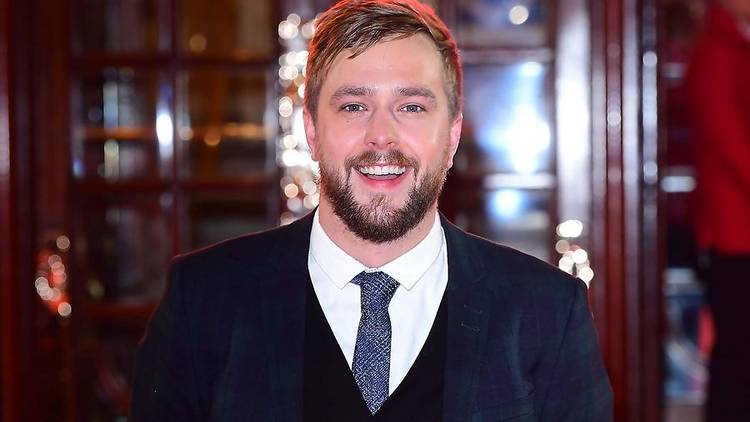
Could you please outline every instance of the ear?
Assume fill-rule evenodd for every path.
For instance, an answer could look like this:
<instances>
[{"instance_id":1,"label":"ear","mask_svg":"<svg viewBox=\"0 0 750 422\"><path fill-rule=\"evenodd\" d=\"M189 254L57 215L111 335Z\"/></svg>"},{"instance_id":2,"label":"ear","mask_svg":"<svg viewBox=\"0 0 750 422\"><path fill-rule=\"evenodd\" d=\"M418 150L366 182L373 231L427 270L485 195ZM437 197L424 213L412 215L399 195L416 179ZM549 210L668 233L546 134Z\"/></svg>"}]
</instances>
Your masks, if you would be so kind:
<instances>
[{"instance_id":1,"label":"ear","mask_svg":"<svg viewBox=\"0 0 750 422\"><path fill-rule=\"evenodd\" d=\"M307 142L311 152L311 158L316 161L319 161L319 150L316 137L315 124L314 119L309 111L306 106L303 110L303 120L304 126Z\"/></svg>"},{"instance_id":2,"label":"ear","mask_svg":"<svg viewBox=\"0 0 750 422\"><path fill-rule=\"evenodd\" d=\"M459 113L452 124L450 129L448 151L448 159L447 168L451 168L453 165L453 158L457 150L460 141L461 129L462 131L463 114Z\"/></svg>"}]
</instances>

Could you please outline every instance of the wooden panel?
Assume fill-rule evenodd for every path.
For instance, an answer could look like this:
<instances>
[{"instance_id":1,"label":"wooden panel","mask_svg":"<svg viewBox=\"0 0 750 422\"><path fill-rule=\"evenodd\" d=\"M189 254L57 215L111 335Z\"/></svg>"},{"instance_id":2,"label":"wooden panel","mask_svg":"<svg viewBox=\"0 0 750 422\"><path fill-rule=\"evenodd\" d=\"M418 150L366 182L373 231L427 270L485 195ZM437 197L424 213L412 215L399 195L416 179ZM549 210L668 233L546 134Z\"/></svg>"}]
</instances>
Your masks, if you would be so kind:
<instances>
[{"instance_id":1,"label":"wooden panel","mask_svg":"<svg viewBox=\"0 0 750 422\"><path fill-rule=\"evenodd\" d=\"M614 0L605 2L592 2L592 74L593 244L592 251L606 282L604 287L594 290L594 304L598 328L602 336L605 359L615 394L615 413L617 421L657 421L661 419L660 289L656 256L658 236L654 234L657 218L654 171L655 162L654 107L644 110L645 101L654 101L655 81L642 79L654 69L644 69L644 30L653 31L653 6L652 0Z\"/></svg>"},{"instance_id":2,"label":"wooden panel","mask_svg":"<svg viewBox=\"0 0 750 422\"><path fill-rule=\"evenodd\" d=\"M644 411L640 419L646 422L657 422L663 419L664 388L664 364L662 346L664 307L662 283L662 273L664 265L663 231L659 228L664 226L660 224L658 176L659 171L659 122L657 48L659 22L657 18L657 0L642 0L640 8L641 12L641 45L642 69L641 73L642 157L643 182L642 189L642 264L643 272L642 324L644 328L642 350L644 358L641 366L642 376L642 396L641 407Z\"/></svg>"},{"instance_id":3,"label":"wooden panel","mask_svg":"<svg viewBox=\"0 0 750 422\"><path fill-rule=\"evenodd\" d=\"M28 112L28 76L25 72L29 63L29 9L23 1L2 0L0 4L0 374L0 398L0 420L12 420L35 421L35 409L23 405L25 398L33 396L33 304L32 289L24 289L24 280L32 284L33 271L31 253L31 241L33 234L31 227L32 186L30 182L30 147L29 143L30 123Z\"/></svg>"},{"instance_id":4,"label":"wooden panel","mask_svg":"<svg viewBox=\"0 0 750 422\"><path fill-rule=\"evenodd\" d=\"M6 375L13 372L14 365L17 358L14 344L11 340L15 335L14 291L11 287L15 278L14 254L15 232L13 223L15 216L13 211L11 169L10 118L10 80L9 45L11 18L10 0L0 0L0 371L5 375L0 378L0 420L16 420L18 395L15 377Z\"/></svg>"},{"instance_id":5,"label":"wooden panel","mask_svg":"<svg viewBox=\"0 0 750 422\"><path fill-rule=\"evenodd\" d=\"M31 21L44 23L31 26L31 56L29 69L30 85L30 117L33 124L29 139L34 151L32 164L35 198L39 198L33 212L34 220L33 252L37 253L60 235L70 235L69 223L70 215L70 128L69 124L70 92L69 58L70 54L69 0L50 2L43 0L29 2ZM39 321L45 321L35 335L35 345L38 358L47 360L55 359L55 364L35 377L34 382L38 385L36 394L46 399L39 408L39 419L43 420L54 417L67 422L76 420L76 393L72 341L72 328L69 320L63 320L47 312L37 316ZM54 344L54 349L46 349L43 344Z\"/></svg>"}]
</instances>

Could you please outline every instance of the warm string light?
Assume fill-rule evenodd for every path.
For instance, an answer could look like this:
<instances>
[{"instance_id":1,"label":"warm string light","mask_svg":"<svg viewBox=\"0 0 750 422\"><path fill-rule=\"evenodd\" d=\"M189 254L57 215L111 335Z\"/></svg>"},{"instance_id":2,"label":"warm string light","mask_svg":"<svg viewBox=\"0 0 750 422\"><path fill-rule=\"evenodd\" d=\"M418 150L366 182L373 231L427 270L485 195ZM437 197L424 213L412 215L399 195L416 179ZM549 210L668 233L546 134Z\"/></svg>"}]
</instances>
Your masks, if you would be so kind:
<instances>
[{"instance_id":1,"label":"warm string light","mask_svg":"<svg viewBox=\"0 0 750 422\"><path fill-rule=\"evenodd\" d=\"M303 23L299 15L292 13L278 25L278 33L284 52L279 58L278 82L282 90L278 102L279 135L277 145L277 161L283 170L283 176L280 181L284 209L280 217L280 223L286 224L298 218L317 206L319 201L319 193L317 184L318 166L311 158L309 147L306 141L302 119L305 75L308 52L308 43L314 32L314 19Z\"/></svg>"},{"instance_id":2,"label":"warm string light","mask_svg":"<svg viewBox=\"0 0 750 422\"><path fill-rule=\"evenodd\" d=\"M594 273L586 250L574 242L583 232L584 226L582 222L577 220L567 220L557 225L556 232L560 238L556 243L555 247L556 251L562 255L558 262L558 267L562 270L579 278L589 285L593 279Z\"/></svg>"},{"instance_id":3,"label":"warm string light","mask_svg":"<svg viewBox=\"0 0 750 422\"><path fill-rule=\"evenodd\" d=\"M67 289L68 284L66 267L64 263L64 258L69 250L71 242L67 236L61 235L56 238L54 244L42 250L37 257L37 269L34 284L37 293L41 300L51 313L56 314L64 318L70 317L72 312Z\"/></svg>"}]
</instances>

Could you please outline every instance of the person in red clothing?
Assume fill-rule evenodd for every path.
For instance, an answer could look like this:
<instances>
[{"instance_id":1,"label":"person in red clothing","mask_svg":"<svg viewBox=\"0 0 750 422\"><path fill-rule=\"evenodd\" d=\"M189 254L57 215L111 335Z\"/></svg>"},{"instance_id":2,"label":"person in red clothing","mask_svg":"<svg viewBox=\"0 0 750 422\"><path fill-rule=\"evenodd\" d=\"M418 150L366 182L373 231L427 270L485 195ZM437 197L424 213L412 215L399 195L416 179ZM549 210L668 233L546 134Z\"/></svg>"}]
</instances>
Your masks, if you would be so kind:
<instances>
[{"instance_id":1,"label":"person in red clothing","mask_svg":"<svg viewBox=\"0 0 750 422\"><path fill-rule=\"evenodd\" d=\"M714 0L709 8L705 27L695 44L688 74L687 87L690 101L692 132L695 144L697 173L695 234L698 246L709 252L711 258L707 274L707 301L714 317L716 337L709 368L710 374L706 411L707 421L750 421L750 326L748 313L750 294L750 0Z\"/></svg>"}]
</instances>

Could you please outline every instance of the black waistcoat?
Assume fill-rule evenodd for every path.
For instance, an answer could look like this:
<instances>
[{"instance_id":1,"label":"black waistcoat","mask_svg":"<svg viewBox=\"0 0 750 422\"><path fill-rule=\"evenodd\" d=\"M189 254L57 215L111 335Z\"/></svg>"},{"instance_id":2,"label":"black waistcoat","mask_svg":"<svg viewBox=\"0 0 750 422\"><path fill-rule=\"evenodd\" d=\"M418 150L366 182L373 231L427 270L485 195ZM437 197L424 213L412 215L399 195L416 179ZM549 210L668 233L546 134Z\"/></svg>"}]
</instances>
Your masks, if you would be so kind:
<instances>
[{"instance_id":1,"label":"black waistcoat","mask_svg":"<svg viewBox=\"0 0 750 422\"><path fill-rule=\"evenodd\" d=\"M374 416L370 414L356 384L351 371L320 306L311 284L307 285L307 309L305 333L304 380L304 421L352 422L363 421L441 421L442 409L446 344L446 300L444 295L429 335L416 360L401 383Z\"/></svg>"}]
</instances>

